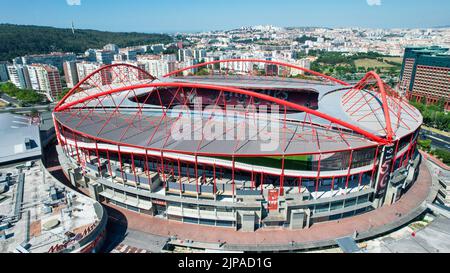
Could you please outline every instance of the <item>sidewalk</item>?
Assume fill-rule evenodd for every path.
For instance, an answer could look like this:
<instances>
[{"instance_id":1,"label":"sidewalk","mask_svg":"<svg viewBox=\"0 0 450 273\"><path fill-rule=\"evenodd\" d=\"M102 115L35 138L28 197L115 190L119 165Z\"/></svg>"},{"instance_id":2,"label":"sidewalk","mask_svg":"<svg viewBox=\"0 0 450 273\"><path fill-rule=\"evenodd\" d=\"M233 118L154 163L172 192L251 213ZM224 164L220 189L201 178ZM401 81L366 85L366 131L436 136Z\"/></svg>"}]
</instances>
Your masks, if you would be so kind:
<instances>
[{"instance_id":1,"label":"sidewalk","mask_svg":"<svg viewBox=\"0 0 450 273\"><path fill-rule=\"evenodd\" d=\"M450 171L450 166L449 166L445 164L440 160L434 156L423 151L420 151L419 149L419 151L423 157L424 160L430 160L434 162L434 163L440 167L445 170Z\"/></svg>"}]
</instances>

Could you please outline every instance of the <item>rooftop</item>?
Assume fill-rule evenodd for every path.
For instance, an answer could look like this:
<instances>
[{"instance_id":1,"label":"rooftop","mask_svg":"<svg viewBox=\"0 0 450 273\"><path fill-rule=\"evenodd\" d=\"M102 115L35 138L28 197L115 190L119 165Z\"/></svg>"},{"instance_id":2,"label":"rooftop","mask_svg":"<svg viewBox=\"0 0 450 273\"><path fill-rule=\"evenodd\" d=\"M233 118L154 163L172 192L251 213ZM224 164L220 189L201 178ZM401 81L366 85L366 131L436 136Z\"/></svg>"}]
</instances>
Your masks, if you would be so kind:
<instances>
[{"instance_id":1,"label":"rooftop","mask_svg":"<svg viewBox=\"0 0 450 273\"><path fill-rule=\"evenodd\" d=\"M41 157L41 144L40 140L39 127L37 124L33 124L31 118L24 116L7 113L0 113L0 135L2 136L2 140L0 144L0 164L30 158Z\"/></svg>"},{"instance_id":2,"label":"rooftop","mask_svg":"<svg viewBox=\"0 0 450 273\"><path fill-rule=\"evenodd\" d=\"M64 186L54 179L48 172L44 172L43 166L38 161L33 167L27 167L18 165L0 169L1 177L5 177L9 173L11 178L8 190L0 195L0 226L8 228L0 230L0 252L31 252L37 253L48 252L51 247L57 244L63 244L99 221L94 205L95 201L74 192ZM22 195L17 194L19 193L22 186ZM19 177L23 176L22 182ZM69 243L68 247L73 246Z\"/></svg>"}]
</instances>

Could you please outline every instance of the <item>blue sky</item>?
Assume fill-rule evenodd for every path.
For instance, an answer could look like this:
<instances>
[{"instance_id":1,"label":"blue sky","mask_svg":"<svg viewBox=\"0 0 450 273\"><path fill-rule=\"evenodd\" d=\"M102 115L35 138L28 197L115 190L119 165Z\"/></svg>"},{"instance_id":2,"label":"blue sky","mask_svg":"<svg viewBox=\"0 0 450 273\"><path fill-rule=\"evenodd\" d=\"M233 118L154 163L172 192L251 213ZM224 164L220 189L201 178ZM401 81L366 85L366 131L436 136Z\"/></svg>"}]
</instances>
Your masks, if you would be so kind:
<instances>
[{"instance_id":1,"label":"blue sky","mask_svg":"<svg viewBox=\"0 0 450 273\"><path fill-rule=\"evenodd\" d=\"M218 30L261 24L271 24L279 26L317 26L340 27L352 26L385 28L398 27L428 27L450 25L450 1L444 0L263 0L125 0L0 0L0 23L29 24L62 27L69 27L74 20L76 28L84 28L114 31L163 32Z\"/></svg>"}]
</instances>

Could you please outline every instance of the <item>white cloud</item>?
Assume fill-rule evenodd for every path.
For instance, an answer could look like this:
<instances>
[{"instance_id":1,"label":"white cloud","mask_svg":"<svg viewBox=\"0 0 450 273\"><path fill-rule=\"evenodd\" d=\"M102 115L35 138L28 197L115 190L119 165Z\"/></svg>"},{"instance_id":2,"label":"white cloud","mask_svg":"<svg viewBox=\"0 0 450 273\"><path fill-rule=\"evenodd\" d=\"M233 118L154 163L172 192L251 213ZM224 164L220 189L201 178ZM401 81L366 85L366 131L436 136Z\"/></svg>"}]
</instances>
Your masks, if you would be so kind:
<instances>
[{"instance_id":1,"label":"white cloud","mask_svg":"<svg viewBox=\"0 0 450 273\"><path fill-rule=\"evenodd\" d=\"M81 5L81 0L66 0L67 4L71 6L78 5L78 6Z\"/></svg>"},{"instance_id":2,"label":"white cloud","mask_svg":"<svg viewBox=\"0 0 450 273\"><path fill-rule=\"evenodd\" d=\"M382 3L382 1L380 0L367 0L367 4L370 6L380 6Z\"/></svg>"}]
</instances>

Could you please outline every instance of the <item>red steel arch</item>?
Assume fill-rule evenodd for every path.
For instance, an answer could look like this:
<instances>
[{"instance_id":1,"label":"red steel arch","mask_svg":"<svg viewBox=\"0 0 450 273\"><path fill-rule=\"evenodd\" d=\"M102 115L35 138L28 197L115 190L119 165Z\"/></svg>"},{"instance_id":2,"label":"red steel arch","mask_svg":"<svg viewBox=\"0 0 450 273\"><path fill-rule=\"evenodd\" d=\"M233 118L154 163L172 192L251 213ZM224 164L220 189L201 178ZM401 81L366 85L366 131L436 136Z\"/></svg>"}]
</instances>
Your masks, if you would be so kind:
<instances>
[{"instance_id":1,"label":"red steel arch","mask_svg":"<svg viewBox=\"0 0 450 273\"><path fill-rule=\"evenodd\" d=\"M349 84L345 82L340 80L323 74L315 71L294 65L289 64L276 61L267 60L253 59L228 59L226 60L220 60L202 63L184 68L177 70L163 76L165 78L173 76L184 71L206 66L211 65L223 63L241 62L258 63L263 63L276 65L286 67L293 68L328 80L345 86L349 86Z\"/></svg>"},{"instance_id":2,"label":"red steel arch","mask_svg":"<svg viewBox=\"0 0 450 273\"><path fill-rule=\"evenodd\" d=\"M116 64L106 65L102 66L94 71L88 75L82 80L75 85L56 105L55 109L61 106L67 99L68 98L74 94L74 93L82 91L81 86L86 83L96 75L101 73L103 71L107 71L113 69L111 68L120 67L126 67L137 70L140 74L141 73L153 81L157 78L155 77L143 69L140 68L134 65L129 64L125 63L118 63ZM127 75L123 75L122 79L125 80L127 79Z\"/></svg>"},{"instance_id":3,"label":"red steel arch","mask_svg":"<svg viewBox=\"0 0 450 273\"><path fill-rule=\"evenodd\" d=\"M127 67L135 70L143 75L150 80L155 80L156 78L143 69L133 65L124 63L117 63L119 64L106 65L99 68L91 73L78 83L75 87L71 89L55 107L55 111L61 111L77 104L92 100L99 97L138 88L175 87L208 88L246 95L261 99L300 111L320 117L359 133L379 143L385 143L392 142L395 136L392 126L390 112L394 112L389 108L388 97L399 98L398 94L389 89L386 91L386 86L378 74L372 71L366 74L364 78L348 91L342 98L344 107L349 102L350 98L366 87L371 81L375 81L377 86L377 91L381 94L382 105L386 126L386 140L381 138L356 126L314 110L289 102L278 99L265 95L237 88L205 84L164 83L133 85L132 81L125 82L123 87L114 88L106 86L106 90L102 90L99 86L96 94L88 94L83 98L70 102L66 103L67 99L79 92L84 92L82 85L88 82L96 75L116 67ZM252 59L228 59L202 63L174 71L163 76L166 78L191 69L222 63L243 62L272 64L291 68L299 70L345 86L350 86L345 82L312 70L289 64L275 61ZM128 75L121 75L125 81ZM405 108L409 107L406 104Z\"/></svg>"},{"instance_id":4,"label":"red steel arch","mask_svg":"<svg viewBox=\"0 0 450 273\"><path fill-rule=\"evenodd\" d=\"M180 88L207 89L219 92L229 92L248 96L253 98L257 98L263 100L312 115L326 120L346 128L362 135L373 141L377 142L381 144L387 144L386 140L362 129L354 125L315 110L290 102L270 96L247 90L245 90L233 87L204 84L181 83L177 82L159 82L157 83L141 84L137 85L121 87L97 93L81 98L77 100L60 105L55 108L55 112L62 112L68 110L76 105L92 101L93 100L97 100L101 97L117 93L140 89L149 88L167 87Z\"/></svg>"},{"instance_id":5,"label":"red steel arch","mask_svg":"<svg viewBox=\"0 0 450 273\"><path fill-rule=\"evenodd\" d=\"M389 108L388 99L388 95L385 84L377 73L370 71L352 88L342 97L342 103L345 107L349 105L352 98L366 88L371 82L375 81L376 87L371 90L376 91L380 93L382 104L381 106L383 111L385 122L386 139L391 143L395 137L394 130L393 132L390 112L393 110ZM363 102L364 94L359 100L347 108L347 112L352 108L356 107L358 103L362 104L366 104L369 102ZM389 94L392 99L395 99L399 97L399 95L391 90L390 94ZM401 110L401 108L398 109Z\"/></svg>"}]
</instances>

